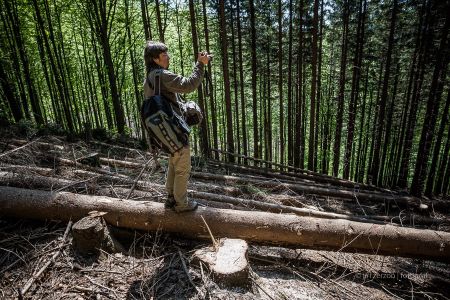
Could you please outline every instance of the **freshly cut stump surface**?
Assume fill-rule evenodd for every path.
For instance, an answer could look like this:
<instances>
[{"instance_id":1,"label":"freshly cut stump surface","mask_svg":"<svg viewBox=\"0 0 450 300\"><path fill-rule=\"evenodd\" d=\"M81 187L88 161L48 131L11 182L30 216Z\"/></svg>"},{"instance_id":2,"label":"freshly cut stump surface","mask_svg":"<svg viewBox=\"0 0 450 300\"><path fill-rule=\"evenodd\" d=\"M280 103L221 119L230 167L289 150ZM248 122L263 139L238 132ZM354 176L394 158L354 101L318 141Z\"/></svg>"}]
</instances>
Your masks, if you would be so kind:
<instances>
[{"instance_id":1,"label":"freshly cut stump surface","mask_svg":"<svg viewBox=\"0 0 450 300\"><path fill-rule=\"evenodd\" d=\"M206 264L211 271L214 279L219 285L230 287L237 286L247 286L249 282L249 267L247 257L248 245L246 241L239 239L229 239L225 238L220 240L217 251L212 247L208 247L197 250L194 255L194 259L198 259Z\"/></svg>"},{"instance_id":2,"label":"freshly cut stump surface","mask_svg":"<svg viewBox=\"0 0 450 300\"><path fill-rule=\"evenodd\" d=\"M105 228L101 221L101 218L94 218L89 216L80 220L73 225L72 229L73 241L73 245L75 249L81 253L86 254L91 253L97 253L102 246L103 240L104 240Z\"/></svg>"}]
</instances>

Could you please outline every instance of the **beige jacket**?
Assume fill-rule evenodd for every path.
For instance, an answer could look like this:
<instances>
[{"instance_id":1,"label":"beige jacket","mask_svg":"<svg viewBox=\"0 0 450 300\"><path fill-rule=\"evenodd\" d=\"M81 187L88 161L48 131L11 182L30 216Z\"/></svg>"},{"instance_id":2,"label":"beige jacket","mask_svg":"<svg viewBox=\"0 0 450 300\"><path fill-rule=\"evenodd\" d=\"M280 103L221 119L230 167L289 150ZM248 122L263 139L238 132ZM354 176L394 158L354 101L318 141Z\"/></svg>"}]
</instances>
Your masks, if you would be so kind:
<instances>
[{"instance_id":1,"label":"beige jacket","mask_svg":"<svg viewBox=\"0 0 450 300\"><path fill-rule=\"evenodd\" d=\"M192 74L188 77L184 77L180 75L174 73L168 70L161 69L160 82L160 86L161 94L164 96L174 104L173 107L179 111L179 104L178 104L181 100L179 93L187 93L192 92L196 90L200 84L203 78L204 72L204 66L201 62L197 62L193 70ZM146 99L154 95L154 90L151 86L155 87L155 74L157 70L152 70L148 75L147 79L144 83L144 95ZM148 84L148 80L152 84L150 85Z\"/></svg>"}]
</instances>

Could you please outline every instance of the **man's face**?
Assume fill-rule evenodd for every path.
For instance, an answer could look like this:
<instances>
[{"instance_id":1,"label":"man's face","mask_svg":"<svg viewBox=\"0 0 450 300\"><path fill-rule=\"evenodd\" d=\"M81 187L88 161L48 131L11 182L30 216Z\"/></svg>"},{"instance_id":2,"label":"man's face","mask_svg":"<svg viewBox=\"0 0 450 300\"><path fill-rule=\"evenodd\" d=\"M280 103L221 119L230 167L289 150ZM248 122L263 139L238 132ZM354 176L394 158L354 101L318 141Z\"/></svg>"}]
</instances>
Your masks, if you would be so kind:
<instances>
[{"instance_id":1,"label":"man's face","mask_svg":"<svg viewBox=\"0 0 450 300\"><path fill-rule=\"evenodd\" d=\"M168 69L169 65L170 56L169 55L167 52L163 52L161 53L160 53L158 58L154 59L155 63L157 63L157 64L165 69Z\"/></svg>"}]
</instances>

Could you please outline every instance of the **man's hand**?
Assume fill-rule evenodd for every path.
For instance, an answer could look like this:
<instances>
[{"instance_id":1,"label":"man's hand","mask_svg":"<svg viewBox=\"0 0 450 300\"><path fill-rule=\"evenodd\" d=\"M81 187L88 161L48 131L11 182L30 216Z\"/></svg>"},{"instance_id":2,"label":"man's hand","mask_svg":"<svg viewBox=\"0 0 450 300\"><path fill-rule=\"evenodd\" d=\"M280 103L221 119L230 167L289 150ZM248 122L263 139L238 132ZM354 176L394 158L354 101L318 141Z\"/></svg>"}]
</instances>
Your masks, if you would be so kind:
<instances>
[{"instance_id":1,"label":"man's hand","mask_svg":"<svg viewBox=\"0 0 450 300\"><path fill-rule=\"evenodd\" d=\"M207 65L209 63L211 56L205 51L201 52L198 53L198 58L197 60L205 65Z\"/></svg>"}]
</instances>

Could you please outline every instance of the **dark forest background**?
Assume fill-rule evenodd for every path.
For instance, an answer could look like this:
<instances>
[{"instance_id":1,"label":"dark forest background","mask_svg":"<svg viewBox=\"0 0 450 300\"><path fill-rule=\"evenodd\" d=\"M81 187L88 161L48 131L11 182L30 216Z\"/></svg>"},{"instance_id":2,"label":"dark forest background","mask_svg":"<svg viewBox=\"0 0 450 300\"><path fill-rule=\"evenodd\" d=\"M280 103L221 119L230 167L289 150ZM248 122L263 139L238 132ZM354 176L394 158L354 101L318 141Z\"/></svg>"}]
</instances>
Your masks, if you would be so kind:
<instances>
[{"instance_id":1,"label":"dark forest background","mask_svg":"<svg viewBox=\"0 0 450 300\"><path fill-rule=\"evenodd\" d=\"M189 76L198 51L205 50L214 54L213 62L208 67L210 82L186 97L199 103L207 116L191 137L194 153L219 158L216 149L356 181L409 190L415 195L446 195L449 190L450 166L449 106L450 102L448 67L450 55L449 36L450 0L309 0L247 1L80 0L0 0L0 96L0 118L3 126L14 123L72 134L82 133L86 128L143 139L144 132L140 123L139 108L142 101L142 83L144 78L143 51L146 39L161 40L169 46L171 57L171 70ZM229 155L224 158L232 162L251 163L241 157Z\"/></svg>"}]
</instances>

